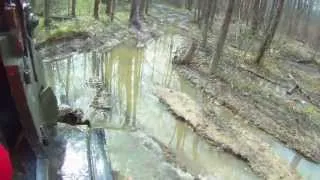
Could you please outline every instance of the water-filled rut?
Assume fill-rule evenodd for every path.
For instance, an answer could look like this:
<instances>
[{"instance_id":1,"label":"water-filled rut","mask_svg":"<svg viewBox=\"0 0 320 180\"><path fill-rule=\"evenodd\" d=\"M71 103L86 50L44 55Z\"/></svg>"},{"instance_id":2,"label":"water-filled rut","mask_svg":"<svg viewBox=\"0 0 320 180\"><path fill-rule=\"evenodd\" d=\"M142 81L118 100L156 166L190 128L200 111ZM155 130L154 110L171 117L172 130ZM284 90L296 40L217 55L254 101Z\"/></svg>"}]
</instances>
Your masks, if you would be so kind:
<instances>
[{"instance_id":1,"label":"water-filled rut","mask_svg":"<svg viewBox=\"0 0 320 180\"><path fill-rule=\"evenodd\" d=\"M48 82L54 89L60 104L68 104L74 107L80 107L85 111L86 115L91 121L94 127L102 127L106 129L109 153L113 169L120 172L121 176L130 177L134 179L193 179L197 177L202 177L222 179L260 179L245 162L230 154L217 149L198 136L182 122L178 121L158 99L154 94L154 90L158 87L171 88L186 93L197 101L201 101L195 88L173 70L171 60L176 49L184 42L182 37L177 35L168 35L148 42L144 48L136 48L135 43L131 42L116 47L110 51L92 51L87 53L77 54L64 59L45 63L46 74ZM305 177L320 177L316 174L310 173L301 167ZM287 157L287 154L282 150L278 150L280 155ZM275 144L275 149L284 149L283 145L278 148ZM167 158L168 153L175 159ZM168 151L164 153L164 147Z\"/></svg>"}]
</instances>

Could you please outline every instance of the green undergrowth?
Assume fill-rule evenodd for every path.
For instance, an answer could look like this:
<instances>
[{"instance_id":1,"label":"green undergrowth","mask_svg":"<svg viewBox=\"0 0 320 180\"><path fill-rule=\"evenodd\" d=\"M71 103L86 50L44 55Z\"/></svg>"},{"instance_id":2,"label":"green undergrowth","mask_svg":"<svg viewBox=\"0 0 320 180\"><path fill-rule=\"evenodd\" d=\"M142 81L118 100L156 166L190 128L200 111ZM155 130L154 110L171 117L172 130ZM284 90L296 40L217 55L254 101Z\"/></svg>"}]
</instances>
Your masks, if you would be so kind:
<instances>
[{"instance_id":1,"label":"green undergrowth","mask_svg":"<svg viewBox=\"0 0 320 180\"><path fill-rule=\"evenodd\" d=\"M35 38L37 43L42 43L48 41L52 41L66 38L73 37L78 35L89 34L87 33L91 31L89 30L95 29L98 24L99 23L92 23L94 19L92 18L84 18L76 19L61 21L56 21L52 22L49 28L46 28L43 23L43 18L41 18L38 28L36 30L35 34Z\"/></svg>"},{"instance_id":2,"label":"green undergrowth","mask_svg":"<svg viewBox=\"0 0 320 180\"><path fill-rule=\"evenodd\" d=\"M46 28L44 24L44 18L40 17L39 24L34 33L34 38L37 44L40 44L57 40L64 39L73 38L71 37L93 34L103 33L108 26L113 24L108 16L106 15L105 10L106 9L105 4L100 3L99 16L99 20L94 19L93 14L93 2L91 3L85 0L81 0L77 2L76 17L71 19L70 17L64 20L51 20L50 27ZM118 11L116 11L115 15L114 22L118 24L125 24L128 22L129 12L125 8L121 7L117 7ZM68 17L68 15L63 15L68 13L68 11L61 13L52 15L60 15Z\"/></svg>"}]
</instances>

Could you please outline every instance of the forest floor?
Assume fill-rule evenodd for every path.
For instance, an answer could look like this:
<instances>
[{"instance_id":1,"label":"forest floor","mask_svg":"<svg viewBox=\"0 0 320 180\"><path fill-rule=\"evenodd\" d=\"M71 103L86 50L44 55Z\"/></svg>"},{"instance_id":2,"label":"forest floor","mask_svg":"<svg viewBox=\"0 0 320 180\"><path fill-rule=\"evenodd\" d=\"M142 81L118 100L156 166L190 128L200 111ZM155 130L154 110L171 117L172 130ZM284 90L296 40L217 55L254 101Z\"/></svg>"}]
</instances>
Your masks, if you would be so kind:
<instances>
[{"instance_id":1,"label":"forest floor","mask_svg":"<svg viewBox=\"0 0 320 180\"><path fill-rule=\"evenodd\" d=\"M198 48L190 64L175 66L180 75L189 80L201 93L202 103L197 105L204 114L200 124L187 122L195 128L196 132L212 141L216 145L246 160L257 173L267 179L300 179L295 171L290 169L289 165L284 162L270 150L267 137L275 138L284 143L288 148L293 149L314 162L320 163L320 54L315 54L313 50L303 43L280 36L276 37L271 49L267 52L262 65L258 66L252 63L262 38L249 38L244 34L240 34L236 31L242 24L232 24L224 50L223 57L219 66L214 74L209 73L209 65L220 29L222 19L218 17L212 29L209 33L207 48ZM42 58L58 58L77 52L87 51L99 48L112 48L130 39L137 39L137 46L143 46L149 39L157 37L167 33L180 34L185 37L187 47L193 37L200 42L202 38L198 25L192 22L193 14L184 10L157 4L153 4L150 15L146 17L142 32L129 28L123 16L128 17L128 13L122 13L116 14L115 21L107 25L99 21L95 21L88 27L74 33L47 39L39 42L37 48ZM178 115L180 104L171 104L166 100L181 96L181 94L163 90L159 97L165 101L173 112Z\"/></svg>"},{"instance_id":2,"label":"forest floor","mask_svg":"<svg viewBox=\"0 0 320 180\"><path fill-rule=\"evenodd\" d=\"M305 45L297 41L282 39L276 39L272 47L268 52L264 59L264 63L260 66L253 64L257 48L252 48L248 50L231 38L234 32L230 32L229 38L224 48L224 54L217 72L213 74L209 73L209 63L211 60L211 55L206 55L206 50L199 48L190 64L178 67L180 74L187 78L203 91L203 93L210 97L212 103L218 101L221 105L230 110L236 116L240 116L243 121L249 125L256 127L274 136L291 148L296 150L305 156L316 162L320 162L320 143L319 139L320 135L319 127L320 109L320 57L315 55L312 50ZM214 30L209 36L208 47L213 50L219 31ZM197 28L193 28L193 36L200 40L200 32ZM252 45L258 42L251 42ZM192 29L191 24L189 29Z\"/></svg>"}]
</instances>

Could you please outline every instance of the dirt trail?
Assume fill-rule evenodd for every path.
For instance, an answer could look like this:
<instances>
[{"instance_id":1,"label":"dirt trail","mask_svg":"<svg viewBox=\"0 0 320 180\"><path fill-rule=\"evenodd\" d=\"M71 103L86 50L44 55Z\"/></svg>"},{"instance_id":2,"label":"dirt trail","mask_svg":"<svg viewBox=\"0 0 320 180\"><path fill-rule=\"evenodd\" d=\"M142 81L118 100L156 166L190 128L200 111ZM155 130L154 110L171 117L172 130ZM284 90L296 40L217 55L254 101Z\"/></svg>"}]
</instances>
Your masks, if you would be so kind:
<instances>
[{"instance_id":1,"label":"dirt trail","mask_svg":"<svg viewBox=\"0 0 320 180\"><path fill-rule=\"evenodd\" d=\"M220 105L214 104L210 104L211 110L214 115L212 116L207 111L207 118L203 115L198 105L189 97L185 94L169 89L159 88L156 93L160 100L169 106L175 115L182 118L182 120L189 124L198 134L206 138L214 144L217 145L227 151L239 156L243 159L248 161L253 170L255 171L264 178L269 179L301 179L295 170L290 170L289 166L276 155L272 151L268 144L264 142L262 138L260 137L247 126L244 126L240 123L236 123L240 116L233 117L232 112L228 109ZM224 123L218 123L220 122L227 121ZM231 118L231 120L227 119Z\"/></svg>"},{"instance_id":2,"label":"dirt trail","mask_svg":"<svg viewBox=\"0 0 320 180\"><path fill-rule=\"evenodd\" d=\"M265 104L270 100L259 99L261 100L256 102L249 97L239 95L235 95L233 91L229 86L229 85L217 78L212 78L210 79L201 75L201 73L186 67L180 67L179 70L180 74L188 79L206 94L206 95L215 100L232 111L234 115L242 116L241 120L247 123L251 123L255 126L264 130L278 138L292 147L308 157L315 160L319 159L319 138L315 135L317 126L311 125L307 125L308 121L303 124L299 124L295 119L290 120L290 115L285 114L280 116L280 109L275 109ZM305 128L301 126L305 124Z\"/></svg>"},{"instance_id":3,"label":"dirt trail","mask_svg":"<svg viewBox=\"0 0 320 180\"><path fill-rule=\"evenodd\" d=\"M284 44L278 40L273 44L272 48L266 55L263 65L259 67L250 63L255 56L254 48L247 51L238 46L238 42L233 39L236 32L230 31L224 51L224 54L217 72L213 75L209 75L209 64L212 55L208 55L207 49L214 49L219 30L215 30L209 35L207 48L198 48L192 62L186 66L182 66L178 67L180 74L204 91L206 96L217 99L230 109L234 114L242 117L243 121L257 127L274 136L287 145L313 161L320 162L320 120L320 85L319 56L314 55L310 49L301 45L295 41L283 40ZM188 24L189 32L192 38L201 39L201 32L192 24ZM191 38L184 35L189 42ZM178 56L184 57L183 52ZM219 27L219 21L217 21L217 27ZM256 39L254 43L259 44ZM305 61L309 62L306 64L302 63Z\"/></svg>"}]
</instances>

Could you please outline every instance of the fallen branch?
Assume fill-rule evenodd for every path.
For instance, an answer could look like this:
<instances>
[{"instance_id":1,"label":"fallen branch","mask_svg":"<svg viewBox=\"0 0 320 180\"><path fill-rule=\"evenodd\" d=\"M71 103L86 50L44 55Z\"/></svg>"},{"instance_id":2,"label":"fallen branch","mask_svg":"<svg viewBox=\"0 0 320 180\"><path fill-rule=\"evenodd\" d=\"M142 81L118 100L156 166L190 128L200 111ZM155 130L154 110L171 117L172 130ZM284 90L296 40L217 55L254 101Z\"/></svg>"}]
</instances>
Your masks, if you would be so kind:
<instances>
[{"instance_id":1,"label":"fallen branch","mask_svg":"<svg viewBox=\"0 0 320 180\"><path fill-rule=\"evenodd\" d=\"M258 77L259 78L271 83L272 84L276 85L281 86L281 84L265 77L263 75L259 74L258 73L246 68L242 66L238 66L236 67L251 74Z\"/></svg>"}]
</instances>

